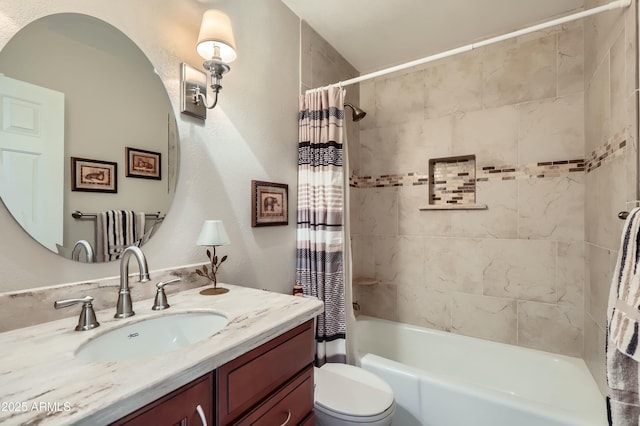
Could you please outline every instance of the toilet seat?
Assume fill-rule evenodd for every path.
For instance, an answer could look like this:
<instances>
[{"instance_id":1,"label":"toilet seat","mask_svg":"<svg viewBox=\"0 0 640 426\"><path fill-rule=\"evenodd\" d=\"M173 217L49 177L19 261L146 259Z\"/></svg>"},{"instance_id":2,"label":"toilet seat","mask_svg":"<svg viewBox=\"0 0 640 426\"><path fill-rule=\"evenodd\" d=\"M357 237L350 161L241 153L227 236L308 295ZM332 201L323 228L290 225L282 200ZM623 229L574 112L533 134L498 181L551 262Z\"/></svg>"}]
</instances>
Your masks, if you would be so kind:
<instances>
[{"instance_id":1,"label":"toilet seat","mask_svg":"<svg viewBox=\"0 0 640 426\"><path fill-rule=\"evenodd\" d=\"M373 374L360 368L346 364L328 363L319 368L315 368L315 409L325 413L333 418L355 423L370 423L382 420L391 415L395 412L395 404L392 390L388 384Z\"/></svg>"},{"instance_id":2,"label":"toilet seat","mask_svg":"<svg viewBox=\"0 0 640 426\"><path fill-rule=\"evenodd\" d=\"M335 412L316 405L315 408L316 411L320 411L328 415L333 419L341 421L346 423L344 424L361 424L366 425L381 421L385 419L391 415L395 412L395 404L394 404L383 412L375 416L362 417L352 416Z\"/></svg>"}]
</instances>

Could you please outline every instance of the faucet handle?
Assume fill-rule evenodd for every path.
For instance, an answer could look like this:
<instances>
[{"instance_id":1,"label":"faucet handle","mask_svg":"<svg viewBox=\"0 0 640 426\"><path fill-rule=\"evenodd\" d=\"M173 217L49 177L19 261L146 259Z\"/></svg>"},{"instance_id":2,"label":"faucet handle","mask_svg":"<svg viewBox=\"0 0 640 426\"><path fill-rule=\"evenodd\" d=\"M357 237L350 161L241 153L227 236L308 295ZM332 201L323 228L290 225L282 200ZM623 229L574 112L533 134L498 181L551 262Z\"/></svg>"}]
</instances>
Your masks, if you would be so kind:
<instances>
[{"instance_id":1,"label":"faucet handle","mask_svg":"<svg viewBox=\"0 0 640 426\"><path fill-rule=\"evenodd\" d=\"M166 292L165 294L164 288L166 285L180 281L182 281L180 277L169 280L156 283L157 291L154 302L154 305L152 306L152 310L161 310L169 308L170 306L167 301Z\"/></svg>"},{"instance_id":2,"label":"faucet handle","mask_svg":"<svg viewBox=\"0 0 640 426\"><path fill-rule=\"evenodd\" d=\"M75 328L76 331L86 331L97 327L100 325L97 320L92 304L94 298L90 296L85 296L84 298L68 299L54 302L54 309L60 309L80 303L84 303L79 317L78 324Z\"/></svg>"}]
</instances>

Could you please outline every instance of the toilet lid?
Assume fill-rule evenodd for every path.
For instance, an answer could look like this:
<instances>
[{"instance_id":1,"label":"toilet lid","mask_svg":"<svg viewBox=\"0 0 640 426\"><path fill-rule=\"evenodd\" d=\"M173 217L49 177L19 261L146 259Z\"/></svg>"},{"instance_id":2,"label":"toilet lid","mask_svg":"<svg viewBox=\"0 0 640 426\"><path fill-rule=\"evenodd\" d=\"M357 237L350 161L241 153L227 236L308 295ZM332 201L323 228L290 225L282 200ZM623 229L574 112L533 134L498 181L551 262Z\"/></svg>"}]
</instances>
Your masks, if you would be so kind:
<instances>
[{"instance_id":1,"label":"toilet lid","mask_svg":"<svg viewBox=\"0 0 640 426\"><path fill-rule=\"evenodd\" d=\"M360 368L345 364L329 363L315 369L314 379L316 385L314 394L316 405L337 414L356 417L368 417L377 416L383 413L394 404L393 392L389 385L377 376Z\"/></svg>"}]
</instances>

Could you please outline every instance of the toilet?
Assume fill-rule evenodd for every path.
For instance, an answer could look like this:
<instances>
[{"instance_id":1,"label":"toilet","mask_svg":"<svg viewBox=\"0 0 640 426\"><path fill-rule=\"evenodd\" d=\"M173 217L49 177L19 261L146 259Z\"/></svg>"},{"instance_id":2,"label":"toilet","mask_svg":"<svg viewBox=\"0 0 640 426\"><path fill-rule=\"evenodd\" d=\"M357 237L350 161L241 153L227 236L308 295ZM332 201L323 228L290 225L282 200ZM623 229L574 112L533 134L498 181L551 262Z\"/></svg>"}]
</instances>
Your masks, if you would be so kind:
<instances>
[{"instance_id":1,"label":"toilet","mask_svg":"<svg viewBox=\"0 0 640 426\"><path fill-rule=\"evenodd\" d=\"M314 368L315 389L314 394L314 409L317 426L360 426L364 425L379 426L389 426L396 408L392 389L386 382L372 373L351 365L334 363L328 363L319 368Z\"/></svg>"}]
</instances>

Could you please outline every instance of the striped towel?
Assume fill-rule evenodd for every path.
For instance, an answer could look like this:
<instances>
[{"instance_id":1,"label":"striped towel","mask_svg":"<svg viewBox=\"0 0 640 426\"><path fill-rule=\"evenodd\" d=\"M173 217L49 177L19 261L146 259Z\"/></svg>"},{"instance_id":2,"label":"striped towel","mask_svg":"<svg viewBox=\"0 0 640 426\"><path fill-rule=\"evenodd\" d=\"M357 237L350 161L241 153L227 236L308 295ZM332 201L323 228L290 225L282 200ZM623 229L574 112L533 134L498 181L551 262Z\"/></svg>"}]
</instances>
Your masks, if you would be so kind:
<instances>
[{"instance_id":1,"label":"striped towel","mask_svg":"<svg viewBox=\"0 0 640 426\"><path fill-rule=\"evenodd\" d=\"M609 388L607 399L607 406L610 425L622 426L633 425L640 425L640 379L639 370L640 354L639 347L640 299L640 270L638 266L640 253L638 249L640 242L640 207L630 212L625 223L620 248L609 295L606 352L607 383Z\"/></svg>"},{"instance_id":2,"label":"striped towel","mask_svg":"<svg viewBox=\"0 0 640 426\"><path fill-rule=\"evenodd\" d=\"M123 251L129 246L134 245L139 246L144 235L145 225L145 213L122 210L112 210L103 212L97 214L96 225L96 261L109 261L118 259Z\"/></svg>"}]
</instances>

